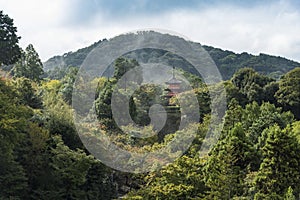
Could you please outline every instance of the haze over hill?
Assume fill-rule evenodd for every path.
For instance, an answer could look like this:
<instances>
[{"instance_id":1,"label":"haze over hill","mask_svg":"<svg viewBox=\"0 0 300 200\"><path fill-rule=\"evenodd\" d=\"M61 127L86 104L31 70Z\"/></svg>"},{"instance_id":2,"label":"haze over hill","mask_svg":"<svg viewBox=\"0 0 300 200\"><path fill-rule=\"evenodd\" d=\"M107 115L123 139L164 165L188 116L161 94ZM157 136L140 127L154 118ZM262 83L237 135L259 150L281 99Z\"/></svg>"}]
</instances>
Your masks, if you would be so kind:
<instances>
[{"instance_id":1,"label":"haze over hill","mask_svg":"<svg viewBox=\"0 0 300 200\"><path fill-rule=\"evenodd\" d=\"M278 79L280 76L294 68L300 66L300 63L278 56L264 54L254 55L244 52L239 54L231 51L204 45L202 46L210 55L219 69L224 79L230 79L237 70L246 67L250 67L261 73L272 77ZM153 63L162 62L183 69L192 73L196 73L191 65L185 60L169 52L155 49L144 49L133 52L130 52L123 56L135 59L138 61L142 61L146 63L155 62ZM44 67L45 71L49 71L60 68L64 69L70 66L80 67L80 66L88 54L102 42L107 40L105 39L97 42L87 47L82 48L74 52L69 52L62 55L58 55L51 58L44 62ZM113 70L113 67L109 67L108 74L112 74ZM202 44L192 42L197 45L201 45Z\"/></svg>"}]
</instances>

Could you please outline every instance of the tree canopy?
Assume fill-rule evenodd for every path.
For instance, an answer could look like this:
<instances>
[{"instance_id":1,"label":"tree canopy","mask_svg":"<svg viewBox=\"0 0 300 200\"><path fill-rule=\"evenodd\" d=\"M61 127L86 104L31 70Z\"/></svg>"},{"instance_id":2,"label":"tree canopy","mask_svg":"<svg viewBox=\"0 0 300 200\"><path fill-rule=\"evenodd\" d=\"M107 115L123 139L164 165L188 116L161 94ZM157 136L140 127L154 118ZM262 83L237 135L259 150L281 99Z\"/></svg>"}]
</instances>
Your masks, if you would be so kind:
<instances>
[{"instance_id":1,"label":"tree canopy","mask_svg":"<svg viewBox=\"0 0 300 200\"><path fill-rule=\"evenodd\" d=\"M40 59L38 54L31 43L26 47L25 52L22 52L22 55L20 59L16 64L14 70L14 75L17 77L25 77L34 81L40 81L41 79L41 74L42 76L44 72L43 69L43 65Z\"/></svg>"},{"instance_id":2,"label":"tree canopy","mask_svg":"<svg viewBox=\"0 0 300 200\"><path fill-rule=\"evenodd\" d=\"M4 11L0 11L0 67L2 64L7 65L15 63L20 57L21 55L21 48L20 48L18 43L20 38L17 34L17 29L14 25L13 20L7 15L2 12Z\"/></svg>"},{"instance_id":3,"label":"tree canopy","mask_svg":"<svg viewBox=\"0 0 300 200\"><path fill-rule=\"evenodd\" d=\"M220 70L229 70L226 74L227 80L216 84L206 85L197 74L192 71L191 65L171 52L151 49L144 49L124 55L113 62L110 66L113 70L107 72L111 77L98 77L90 81L79 80L79 87L95 87L93 110L96 115L94 123L89 125L90 115L82 121L82 134L78 137L74 119L75 111L71 108L73 87L78 71L78 65L92 48L82 49L78 52L65 54L66 59L75 65L65 69L57 65L58 71L48 73L49 78L42 78L43 66L33 45L29 45L19 58L17 51L18 37L12 20L1 11L0 43L1 45L0 64L10 64L18 60L14 67L14 77L0 78L0 199L120 199L198 199L213 200L218 199L291 200L300 199L300 103L300 69L295 62L262 54L256 57L246 53L238 54L205 46L216 62ZM134 153L159 151L164 147L167 153L157 158L145 157L153 168L160 167L155 171L135 174L119 171L109 167L94 157L82 143L80 137L87 138L89 143L98 145L102 142L110 142L122 149ZM182 65L180 72L191 84L192 88L177 94L169 99L166 95L168 84L158 86L152 83L144 84L131 92L132 86L138 86L143 81L139 67L139 59L150 62L163 61L167 64ZM206 137L207 132L212 129L213 116L210 105L222 103L219 97L215 102L211 102L210 89L218 90L222 85L226 89L227 109L223 120L224 126L217 125L215 130L221 131L220 137ZM120 104L114 108L115 113L124 114L124 98L128 99L129 115L137 125L129 124L119 127L116 122L112 110L112 93L119 91L114 101ZM190 105L188 99L193 92L198 101L200 116L198 121L190 123L182 108L183 103L189 106L191 110L196 110L196 105ZM165 109L167 118L161 131L155 131L152 121L163 121L160 116L152 118ZM175 139L189 139L191 134L196 134L188 149L183 152L183 143ZM265 75L276 70L283 76L277 80ZM202 152L202 147L209 145L212 141L216 143L209 152ZM161 167L161 161L176 158L173 162ZM152 113L152 106L160 104L162 109ZM182 118L189 125L183 129L179 129ZM135 77L123 77L131 69ZM140 168L128 155L129 163ZM135 137L136 133L146 137L149 133L151 137L141 138ZM117 88L117 81L124 81L122 87ZM84 100L87 95L83 94L79 97ZM86 105L82 104L81 109L85 110ZM273 69L266 68L270 64ZM9 38L6 34L14 36Z\"/></svg>"}]
</instances>

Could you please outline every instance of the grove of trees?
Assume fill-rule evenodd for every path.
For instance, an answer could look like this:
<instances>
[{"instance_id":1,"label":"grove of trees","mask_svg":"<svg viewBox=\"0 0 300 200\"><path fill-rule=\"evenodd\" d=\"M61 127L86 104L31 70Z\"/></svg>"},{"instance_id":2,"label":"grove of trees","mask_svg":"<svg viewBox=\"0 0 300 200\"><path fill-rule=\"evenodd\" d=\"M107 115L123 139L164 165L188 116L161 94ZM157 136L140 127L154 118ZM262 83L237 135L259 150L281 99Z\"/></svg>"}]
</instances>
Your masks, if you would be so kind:
<instances>
[{"instance_id":1,"label":"grove of trees","mask_svg":"<svg viewBox=\"0 0 300 200\"><path fill-rule=\"evenodd\" d=\"M224 125L219 140L207 156L200 156L199 151L202 145L211 120L209 89L219 85L207 85L202 82L200 77L183 70L179 71L191 84L198 100L200 116L199 122L195 124L197 132L195 139L187 151L172 163L156 171L138 174L121 172L107 166L90 154L77 135L73 117L75 111L71 108L73 85L79 68L69 67L55 74L44 74L43 65L32 44L23 51L18 45L18 37L12 20L0 10L0 65L12 65L11 77L0 78L0 199L182 199L226 199L285 200L300 199L300 67L295 67L276 80L249 67L237 70L230 79L222 82L227 92L227 110L224 119ZM149 151L164 147L178 132L183 137L190 134L188 129L169 132L162 128L160 135L144 139L132 137L123 133L114 121L111 108L111 96L118 80L127 71L139 65L137 60L122 57L113 62L114 72L110 78L103 77L95 79L92 84L97 84L94 106L96 111L99 126L114 143L127 150L134 151ZM168 108L163 89L152 84L145 84L134 93L129 102L130 114L134 121L141 126L147 126L150 122L148 114L151 106L158 103ZM178 127L179 120L168 120L166 126ZM177 98L171 99L173 107L180 107ZM127 90L122 90L124 97L129 94ZM91 133L94 127L86 127ZM184 98L188 93L180 94Z\"/></svg>"}]
</instances>

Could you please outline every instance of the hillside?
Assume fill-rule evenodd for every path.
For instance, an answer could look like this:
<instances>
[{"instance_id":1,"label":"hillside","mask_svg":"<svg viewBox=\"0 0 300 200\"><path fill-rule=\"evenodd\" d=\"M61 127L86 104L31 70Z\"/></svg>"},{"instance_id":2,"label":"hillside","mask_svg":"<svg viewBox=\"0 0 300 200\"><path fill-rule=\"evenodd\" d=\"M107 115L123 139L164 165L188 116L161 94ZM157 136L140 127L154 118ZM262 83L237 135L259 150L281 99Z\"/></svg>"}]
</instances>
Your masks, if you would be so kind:
<instances>
[{"instance_id":1,"label":"hillside","mask_svg":"<svg viewBox=\"0 0 300 200\"><path fill-rule=\"evenodd\" d=\"M246 67L250 67L261 73L277 79L282 75L300 65L300 63L281 57L264 54L254 55L245 52L240 54L230 51L203 45L202 47L209 53L219 69L224 79L230 79L237 70ZM154 62L160 62L181 68L192 73L196 73L196 70L188 63L183 59L167 51L152 49L145 49L131 52L123 56L130 58L132 58L145 63ZM89 46L78 50L75 52L70 52L66 53L61 56L55 56L46 61L44 64L45 71L57 70L59 68L63 69L72 66L79 67L91 50L102 42L101 40ZM111 65L107 71L107 75L111 75L113 71L113 67Z\"/></svg>"},{"instance_id":2,"label":"hillside","mask_svg":"<svg viewBox=\"0 0 300 200\"><path fill-rule=\"evenodd\" d=\"M75 52L70 52L66 53L61 56L55 56L49 59L45 62L44 63L44 70L47 71L51 70L56 67L78 66L80 66L85 58L91 50L101 43L101 40L87 47L83 48L80 49Z\"/></svg>"}]
</instances>

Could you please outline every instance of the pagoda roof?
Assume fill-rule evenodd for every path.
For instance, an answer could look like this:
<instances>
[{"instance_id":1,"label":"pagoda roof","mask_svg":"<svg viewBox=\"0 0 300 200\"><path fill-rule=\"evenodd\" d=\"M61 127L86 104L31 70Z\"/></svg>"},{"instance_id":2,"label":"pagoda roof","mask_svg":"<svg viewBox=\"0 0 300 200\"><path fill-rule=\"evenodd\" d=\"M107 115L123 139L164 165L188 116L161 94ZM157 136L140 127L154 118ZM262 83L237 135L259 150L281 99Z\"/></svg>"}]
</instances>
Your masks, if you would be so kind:
<instances>
[{"instance_id":1,"label":"pagoda roof","mask_svg":"<svg viewBox=\"0 0 300 200\"><path fill-rule=\"evenodd\" d=\"M176 80L175 73L175 68L173 65L173 69L172 74L173 75L171 79L164 83L171 85L169 84L180 84L183 82L181 81L177 79Z\"/></svg>"},{"instance_id":2,"label":"pagoda roof","mask_svg":"<svg viewBox=\"0 0 300 200\"><path fill-rule=\"evenodd\" d=\"M180 84L183 82L177 79L173 76L171 79L164 83L169 84Z\"/></svg>"}]
</instances>

